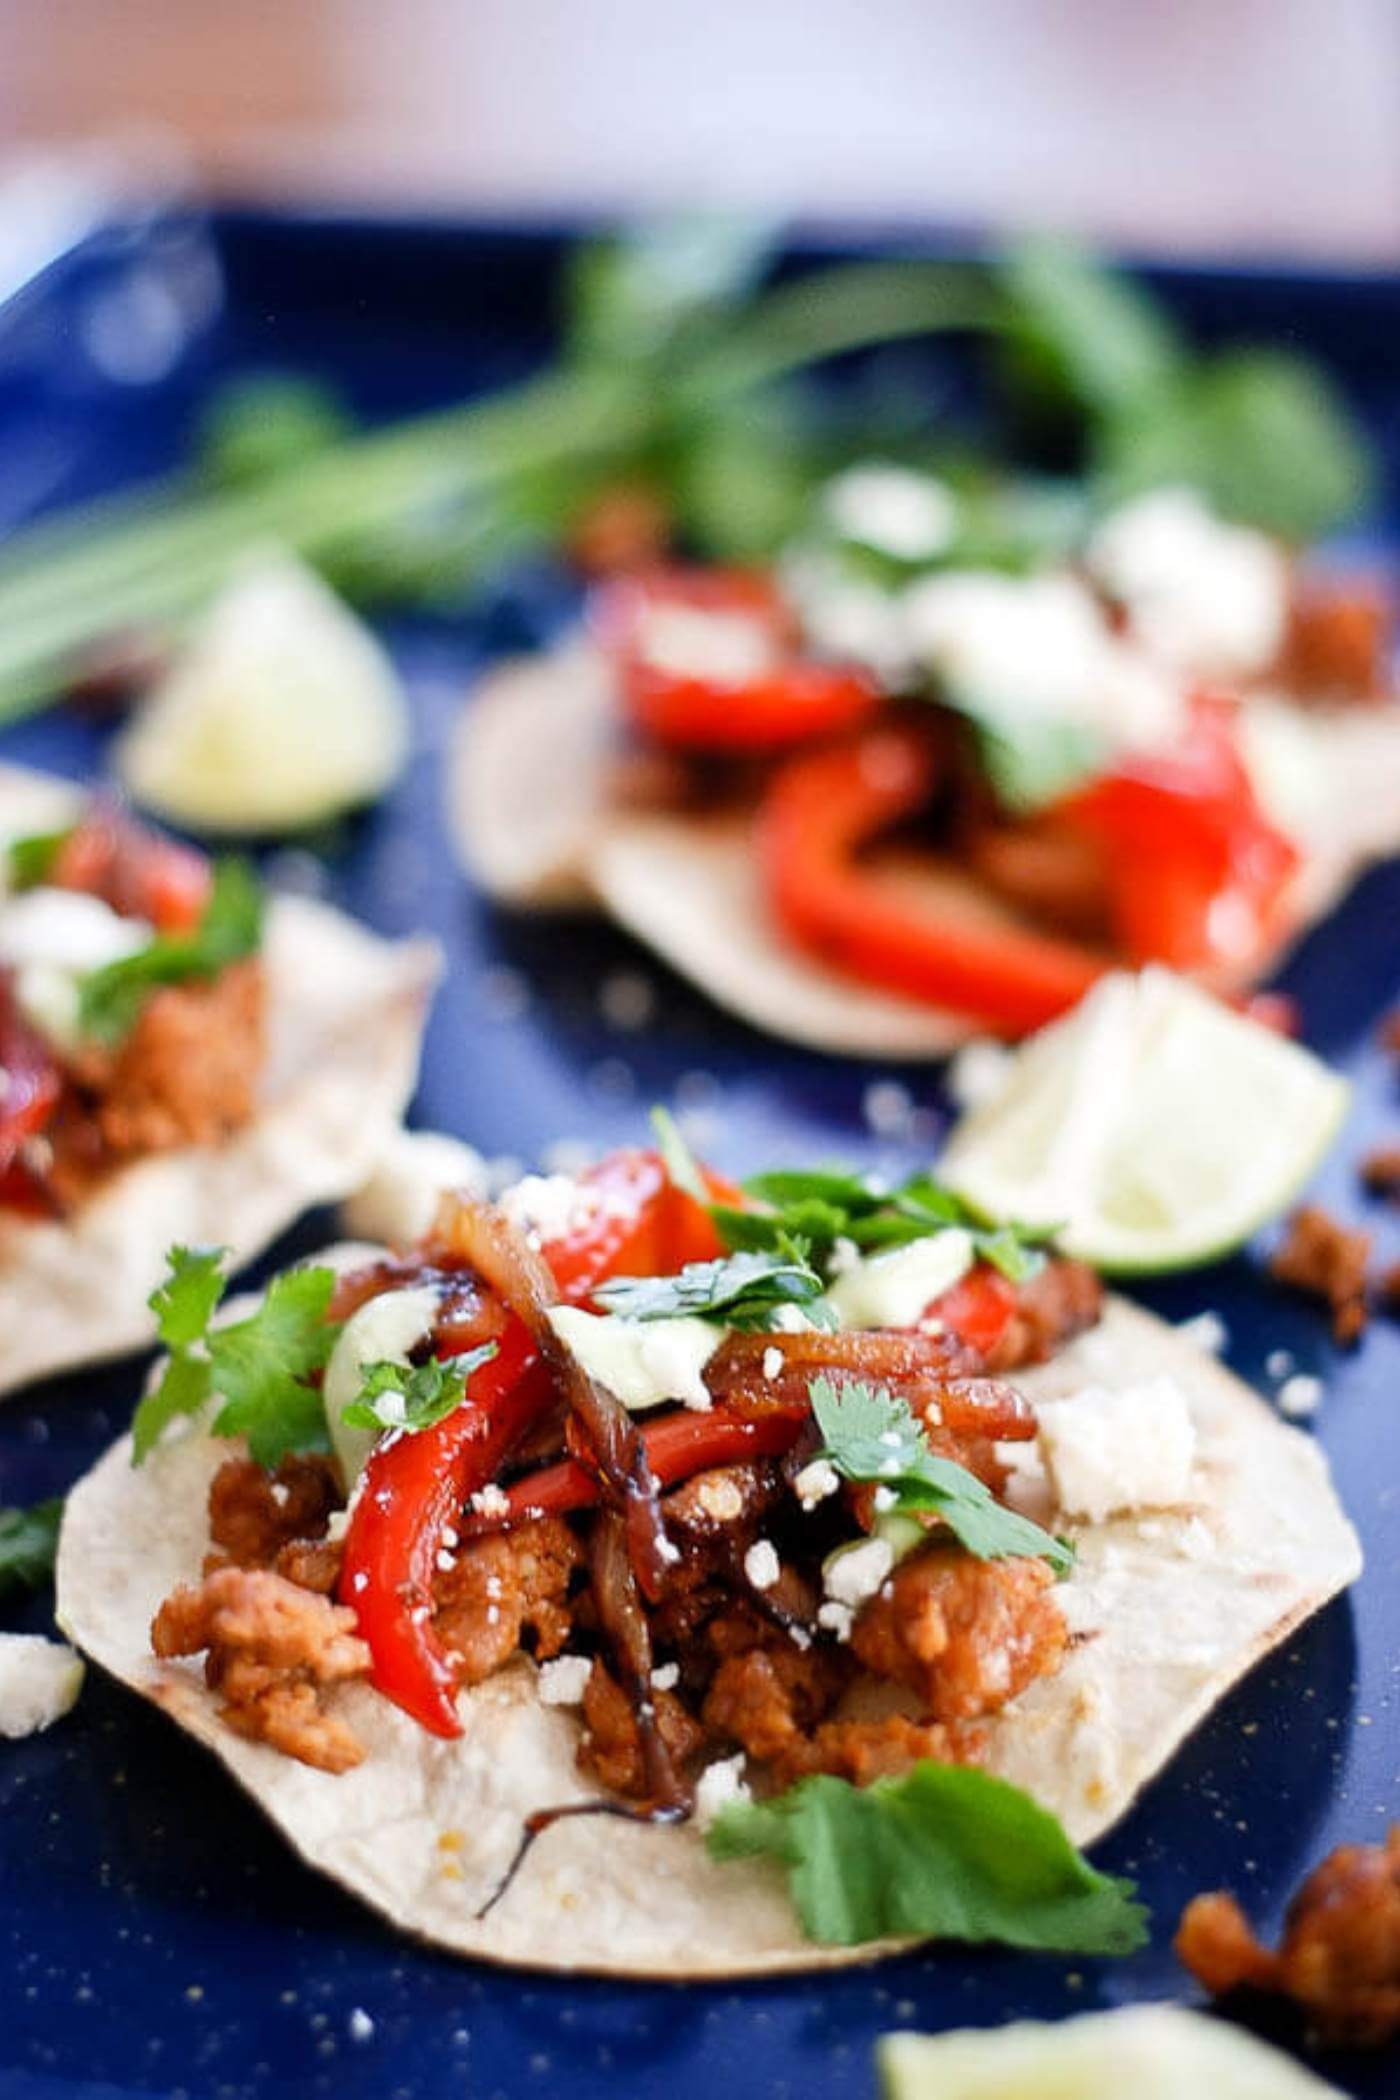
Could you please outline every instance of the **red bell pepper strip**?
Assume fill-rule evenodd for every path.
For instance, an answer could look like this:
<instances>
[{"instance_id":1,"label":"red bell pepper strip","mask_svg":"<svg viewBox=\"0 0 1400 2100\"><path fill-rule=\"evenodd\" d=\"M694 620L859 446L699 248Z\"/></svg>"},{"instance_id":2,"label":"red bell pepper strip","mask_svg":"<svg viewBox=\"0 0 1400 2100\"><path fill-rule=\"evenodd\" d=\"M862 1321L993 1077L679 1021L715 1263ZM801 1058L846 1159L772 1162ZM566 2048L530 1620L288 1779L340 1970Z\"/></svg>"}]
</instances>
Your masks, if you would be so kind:
<instances>
[{"instance_id":1,"label":"red bell pepper strip","mask_svg":"<svg viewBox=\"0 0 1400 2100\"><path fill-rule=\"evenodd\" d=\"M645 736L670 747L719 755L760 755L847 730L866 720L882 702L878 686L859 668L799 657L794 644L791 617L770 577L745 571L668 569L611 585L595 601L594 626L617 661L623 703L633 726ZM730 651L731 663L706 657L707 625L714 644Z\"/></svg>"},{"instance_id":2,"label":"red bell pepper strip","mask_svg":"<svg viewBox=\"0 0 1400 2100\"><path fill-rule=\"evenodd\" d=\"M710 1467L782 1454L792 1446L810 1412L805 1402L792 1412L776 1408L757 1416L721 1406L706 1412L688 1411L672 1414L643 1427L641 1434L652 1476L664 1488ZM505 1490L505 1506L489 1517L467 1527L471 1531L495 1531L547 1515L560 1515L595 1504L600 1493L597 1476L575 1460L566 1459L524 1477Z\"/></svg>"},{"instance_id":3,"label":"red bell pepper strip","mask_svg":"<svg viewBox=\"0 0 1400 2100\"><path fill-rule=\"evenodd\" d=\"M1013 1035L1033 1029L1075 1004L1107 966L1106 959L1077 943L1012 926L1002 919L968 913L955 917L911 903L907 887L859 859L864 846L926 805L937 783L937 760L927 740L911 729L879 728L846 745L793 758L779 770L759 814L758 845L765 890L777 920L796 945L842 971L894 992L949 1007Z\"/></svg>"},{"instance_id":4,"label":"red bell pepper strip","mask_svg":"<svg viewBox=\"0 0 1400 2100\"><path fill-rule=\"evenodd\" d=\"M940 1321L948 1332L982 1359L988 1359L1010 1324L1017 1308L1017 1291L1009 1279L989 1264L981 1261L931 1303L923 1317Z\"/></svg>"},{"instance_id":5,"label":"red bell pepper strip","mask_svg":"<svg viewBox=\"0 0 1400 2100\"><path fill-rule=\"evenodd\" d=\"M0 971L0 1177L4 1177L0 1201L22 1200L27 1179L17 1157L25 1141L41 1132L55 1110L62 1088L62 1075L42 1037L28 1024L16 1003L11 973Z\"/></svg>"},{"instance_id":6,"label":"red bell pepper strip","mask_svg":"<svg viewBox=\"0 0 1400 2100\"><path fill-rule=\"evenodd\" d=\"M1237 967L1266 952L1280 929L1280 909L1300 859L1297 850L1262 811L1236 743L1233 703L1200 694L1192 703L1189 731L1180 747L1167 754L1132 756L1060 805L1062 815L1097 838L1107 853L1117 936L1130 962L1160 961L1182 971Z\"/></svg>"},{"instance_id":7,"label":"red bell pepper strip","mask_svg":"<svg viewBox=\"0 0 1400 2100\"><path fill-rule=\"evenodd\" d=\"M462 1353L486 1337L498 1340L498 1354L473 1374L463 1406L423 1432L387 1435L372 1451L347 1532L337 1594L357 1612L359 1631L371 1649L373 1683L434 1734L458 1735L453 1671L431 1625L433 1577L445 1532L455 1526L470 1495L490 1483L516 1441L551 1403L553 1384L521 1321L488 1298L477 1317L452 1322L438 1339L442 1353ZM723 1251L706 1209L672 1185L658 1154L637 1150L613 1154L579 1178L605 1198L579 1227L541 1250L566 1301L580 1303L609 1275L661 1273ZM733 1193L717 1181L715 1194L729 1201ZM395 1286L391 1271L382 1287Z\"/></svg>"},{"instance_id":8,"label":"red bell pepper strip","mask_svg":"<svg viewBox=\"0 0 1400 2100\"><path fill-rule=\"evenodd\" d=\"M200 853L149 830L128 817L120 807L97 802L58 846L46 879L53 886L97 895L120 915L147 919L163 934L189 931L197 924L208 900L211 878L208 862Z\"/></svg>"}]
</instances>

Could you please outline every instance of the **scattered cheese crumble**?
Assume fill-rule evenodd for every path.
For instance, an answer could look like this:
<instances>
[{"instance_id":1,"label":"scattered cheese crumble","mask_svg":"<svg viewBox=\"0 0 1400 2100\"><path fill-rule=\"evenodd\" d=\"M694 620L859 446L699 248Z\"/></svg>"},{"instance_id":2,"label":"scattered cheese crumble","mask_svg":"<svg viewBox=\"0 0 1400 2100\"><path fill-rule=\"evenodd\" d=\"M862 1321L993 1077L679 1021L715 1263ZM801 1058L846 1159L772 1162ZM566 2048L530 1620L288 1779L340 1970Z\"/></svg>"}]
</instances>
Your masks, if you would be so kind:
<instances>
[{"instance_id":1,"label":"scattered cheese crumble","mask_svg":"<svg viewBox=\"0 0 1400 2100\"><path fill-rule=\"evenodd\" d=\"M744 1560L745 1577L754 1589L764 1591L774 1586L780 1576L780 1562L776 1551L770 1541L757 1539L747 1550Z\"/></svg>"},{"instance_id":2,"label":"scattered cheese crumble","mask_svg":"<svg viewBox=\"0 0 1400 2100\"><path fill-rule=\"evenodd\" d=\"M0 1633L0 1737L21 1738L44 1730L68 1712L77 1700L83 1681L84 1663L71 1647L41 1636Z\"/></svg>"},{"instance_id":3,"label":"scattered cheese crumble","mask_svg":"<svg viewBox=\"0 0 1400 2100\"><path fill-rule=\"evenodd\" d=\"M730 1758L712 1763L700 1773L695 1790L695 1820L702 1831L708 1830L723 1809L733 1802L748 1800L751 1796L742 1776L744 1758L740 1754Z\"/></svg>"},{"instance_id":4,"label":"scattered cheese crumble","mask_svg":"<svg viewBox=\"0 0 1400 2100\"><path fill-rule=\"evenodd\" d=\"M878 1592L894 1564L893 1548L885 1538L872 1537L852 1546L840 1549L829 1557L824 1569L823 1580L827 1597L853 1611Z\"/></svg>"},{"instance_id":5,"label":"scattered cheese crumble","mask_svg":"<svg viewBox=\"0 0 1400 2100\"><path fill-rule=\"evenodd\" d=\"M538 1692L542 1704L553 1706L578 1706L582 1701L591 1673L591 1663L587 1657L575 1655L562 1655L539 1665Z\"/></svg>"},{"instance_id":6,"label":"scattered cheese crumble","mask_svg":"<svg viewBox=\"0 0 1400 2100\"><path fill-rule=\"evenodd\" d=\"M808 1463L794 1478L793 1487L803 1508L809 1510L838 1490L840 1483L839 1475L833 1465L827 1459L817 1459Z\"/></svg>"},{"instance_id":7,"label":"scattered cheese crumble","mask_svg":"<svg viewBox=\"0 0 1400 2100\"><path fill-rule=\"evenodd\" d=\"M1298 1373L1288 1377L1279 1387L1277 1398L1280 1410L1287 1417L1298 1419L1309 1417L1316 1412L1323 1396L1324 1389L1322 1380L1309 1374Z\"/></svg>"},{"instance_id":8,"label":"scattered cheese crumble","mask_svg":"<svg viewBox=\"0 0 1400 2100\"><path fill-rule=\"evenodd\" d=\"M1072 1398L1042 1404L1039 1411L1039 1446L1056 1500L1062 1512L1097 1522L1122 1511L1176 1506L1186 1499L1195 1446L1195 1432L1186 1398L1172 1378L1164 1375L1119 1389L1090 1385Z\"/></svg>"}]
</instances>

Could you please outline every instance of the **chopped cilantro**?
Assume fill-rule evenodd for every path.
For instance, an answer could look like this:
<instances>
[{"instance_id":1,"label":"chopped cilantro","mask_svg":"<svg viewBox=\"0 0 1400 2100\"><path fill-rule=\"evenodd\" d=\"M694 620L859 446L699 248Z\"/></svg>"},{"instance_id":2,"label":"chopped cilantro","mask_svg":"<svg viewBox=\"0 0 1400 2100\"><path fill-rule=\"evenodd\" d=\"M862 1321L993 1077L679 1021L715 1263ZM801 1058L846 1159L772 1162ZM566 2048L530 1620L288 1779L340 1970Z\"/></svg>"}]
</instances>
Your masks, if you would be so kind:
<instances>
[{"instance_id":1,"label":"chopped cilantro","mask_svg":"<svg viewBox=\"0 0 1400 2100\"><path fill-rule=\"evenodd\" d=\"M498 1344L491 1340L447 1362L432 1358L416 1366L386 1360L367 1365L358 1397L342 1410L342 1419L351 1426L377 1430L393 1429L416 1432L432 1427L463 1403L471 1375L497 1354Z\"/></svg>"},{"instance_id":2,"label":"chopped cilantro","mask_svg":"<svg viewBox=\"0 0 1400 2100\"><path fill-rule=\"evenodd\" d=\"M917 1419L902 1398L859 1381L837 1383L823 1375L810 1381L809 1396L825 1442L821 1453L848 1481L879 1484L895 1496L889 1514L938 1513L967 1550L983 1560L1019 1555L1044 1558L1059 1576L1068 1575L1074 1559L1072 1548L1028 1519L999 1503L980 1479L956 1462L933 1454Z\"/></svg>"},{"instance_id":3,"label":"chopped cilantro","mask_svg":"<svg viewBox=\"0 0 1400 2100\"><path fill-rule=\"evenodd\" d=\"M804 1307L815 1324L830 1324L826 1308L818 1304L824 1288L822 1276L809 1265L802 1243L790 1241L774 1252L740 1252L716 1260L688 1264L675 1275L637 1278L617 1277L599 1286L592 1295L605 1311L638 1321L680 1317L708 1317L735 1329L762 1330L770 1328L777 1308L788 1305Z\"/></svg>"},{"instance_id":4,"label":"chopped cilantro","mask_svg":"<svg viewBox=\"0 0 1400 2100\"><path fill-rule=\"evenodd\" d=\"M73 825L50 831L32 834L11 840L5 849L10 881L15 889L24 890L44 883L50 875L60 850L72 834Z\"/></svg>"},{"instance_id":5,"label":"chopped cilantro","mask_svg":"<svg viewBox=\"0 0 1400 2100\"><path fill-rule=\"evenodd\" d=\"M139 1404L133 1423L133 1463L141 1464L169 1422L198 1411L212 1395L223 1402L211 1426L217 1435L246 1437L252 1457L261 1465L272 1466L289 1452L327 1449L323 1405L313 1376L324 1367L339 1329L325 1318L336 1282L333 1270L322 1267L296 1268L273 1280L256 1310L241 1322L211 1328L210 1324L228 1285L220 1269L222 1251L176 1248L167 1257L170 1274L150 1297L160 1336L171 1352L160 1379Z\"/></svg>"},{"instance_id":6,"label":"chopped cilantro","mask_svg":"<svg viewBox=\"0 0 1400 2100\"><path fill-rule=\"evenodd\" d=\"M746 1181L745 1192L759 1208L710 1207L717 1227L729 1245L764 1248L795 1237L806 1241L818 1265L828 1261L836 1239L847 1239L863 1253L881 1252L956 1226L969 1232L977 1258L990 1262L1013 1282L1026 1281L1042 1264L1047 1230L1007 1222L993 1229L984 1228L962 1200L927 1173L918 1173L886 1191L869 1178L837 1169L775 1170Z\"/></svg>"},{"instance_id":7,"label":"chopped cilantro","mask_svg":"<svg viewBox=\"0 0 1400 2100\"><path fill-rule=\"evenodd\" d=\"M929 1936L1084 1954L1125 1955L1144 1945L1148 1918L1130 1882L1101 1874L1074 1848L1058 1820L1018 1788L977 1769L921 1761L906 1774L859 1788L832 1776L809 1777L773 1800L727 1804L707 1835L708 1850L718 1860L767 1855L782 1863L803 1929L813 1941L850 1947L888 1936Z\"/></svg>"},{"instance_id":8,"label":"chopped cilantro","mask_svg":"<svg viewBox=\"0 0 1400 2100\"><path fill-rule=\"evenodd\" d=\"M63 1507L62 1498L53 1498L28 1507L0 1509L0 1596L41 1585L52 1573Z\"/></svg>"},{"instance_id":9,"label":"chopped cilantro","mask_svg":"<svg viewBox=\"0 0 1400 2100\"><path fill-rule=\"evenodd\" d=\"M86 974L80 985L80 1023L83 1033L103 1043L116 1042L130 1030L146 998L157 986L197 978L212 978L234 962L258 951L262 938L263 898L256 876L246 862L226 858L215 865L210 895L198 924L190 933L156 935L143 949Z\"/></svg>"}]
</instances>

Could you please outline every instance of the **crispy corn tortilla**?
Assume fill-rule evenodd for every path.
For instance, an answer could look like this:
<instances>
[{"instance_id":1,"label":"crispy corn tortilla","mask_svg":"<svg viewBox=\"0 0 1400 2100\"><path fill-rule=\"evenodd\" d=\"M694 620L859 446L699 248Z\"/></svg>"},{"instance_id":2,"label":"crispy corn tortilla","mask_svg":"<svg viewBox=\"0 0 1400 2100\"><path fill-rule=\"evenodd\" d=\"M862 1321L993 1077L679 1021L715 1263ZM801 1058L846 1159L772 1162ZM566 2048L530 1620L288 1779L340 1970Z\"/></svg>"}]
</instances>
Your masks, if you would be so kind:
<instances>
[{"instance_id":1,"label":"crispy corn tortilla","mask_svg":"<svg viewBox=\"0 0 1400 2100\"><path fill-rule=\"evenodd\" d=\"M151 1615L178 1582L197 1579L207 1544L207 1484L230 1446L191 1432L163 1445L141 1471L131 1468L129 1439L119 1442L69 1496L58 1556L58 1618L69 1639L213 1749L304 1858L406 1930L454 1952L532 1968L665 1978L739 1976L852 1963L889 1950L822 1948L803 1939L778 1870L767 1862L712 1863L695 1828L644 1828L606 1817L565 1820L541 1837L509 1891L484 1920L476 1915L502 1879L530 1811L588 1795L575 1763L577 1715L539 1702L533 1665L522 1660L460 1699L463 1738L436 1740L364 1685L344 1688L336 1705L369 1751L361 1767L338 1777L313 1771L227 1730L197 1662L158 1662L149 1651ZM1034 1793L1085 1844L1116 1822L1191 1729L1243 1674L1360 1571L1360 1551L1313 1440L1280 1422L1256 1395L1167 1326L1121 1300L1111 1301L1103 1325L1023 1383L1044 1397L1171 1371L1189 1396L1199 1440L1191 1507L1081 1529L1079 1566L1062 1593L1074 1627L1083 1634L1059 1676L1040 1682L992 1723L992 1768ZM1046 1491L1031 1475L1024 1491L1032 1506Z\"/></svg>"},{"instance_id":2,"label":"crispy corn tortilla","mask_svg":"<svg viewBox=\"0 0 1400 2100\"><path fill-rule=\"evenodd\" d=\"M616 705L602 656L577 641L553 653L508 664L482 682L459 720L447 782L451 829L462 864L492 897L519 908L597 905L719 1004L759 1028L836 1054L912 1059L938 1059L986 1028L966 1016L871 988L800 953L775 926L765 906L748 817L650 813L608 806ZM1215 989L1232 993L1264 978L1301 934L1333 908L1368 863L1400 848L1400 703L1316 713L1263 697L1250 703L1253 736L1268 743L1303 857L1274 945L1218 978ZM906 856L908 877L919 882L928 906L943 901L961 917L977 906L978 885Z\"/></svg>"},{"instance_id":3,"label":"crispy corn tortilla","mask_svg":"<svg viewBox=\"0 0 1400 2100\"><path fill-rule=\"evenodd\" d=\"M268 979L268 1050L258 1116L225 1144L154 1154L112 1175L74 1214L56 1222L0 1217L0 1394L40 1377L124 1353L149 1342L152 1325L146 1301L173 1242L223 1244L243 1266L310 1206L338 1199L363 1183L392 1137L415 1081L423 1022L440 963L432 942L384 942L324 904L281 897L269 909L264 953ZM5 766L0 769L0 838L65 822L76 804L72 788Z\"/></svg>"}]
</instances>

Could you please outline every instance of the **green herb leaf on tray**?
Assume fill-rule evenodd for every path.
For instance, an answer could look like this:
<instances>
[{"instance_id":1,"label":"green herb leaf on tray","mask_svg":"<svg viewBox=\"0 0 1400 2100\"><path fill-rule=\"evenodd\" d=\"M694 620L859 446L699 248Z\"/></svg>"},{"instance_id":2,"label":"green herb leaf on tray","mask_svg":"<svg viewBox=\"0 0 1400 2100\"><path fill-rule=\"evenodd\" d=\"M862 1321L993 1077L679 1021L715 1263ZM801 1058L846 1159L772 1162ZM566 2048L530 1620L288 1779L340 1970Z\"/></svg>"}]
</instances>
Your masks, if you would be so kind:
<instances>
[{"instance_id":1,"label":"green herb leaf on tray","mask_svg":"<svg viewBox=\"0 0 1400 2100\"><path fill-rule=\"evenodd\" d=\"M295 1268L274 1279L257 1308L243 1321L216 1327L210 1325L227 1285L219 1270L220 1252L175 1248L167 1258L170 1275L151 1295L150 1303L170 1355L158 1382L139 1404L133 1422L133 1464L141 1464L171 1421L198 1412L213 1396L222 1403L212 1425L215 1435L246 1437L252 1457L268 1467L290 1453L328 1448L321 1393L311 1379L323 1369L340 1328L326 1317L335 1285L334 1271L324 1267Z\"/></svg>"},{"instance_id":2,"label":"green herb leaf on tray","mask_svg":"<svg viewBox=\"0 0 1400 2100\"><path fill-rule=\"evenodd\" d=\"M32 888L45 882L51 873L59 851L72 834L73 825L12 839L5 848L10 884L17 890Z\"/></svg>"},{"instance_id":3,"label":"green herb leaf on tray","mask_svg":"<svg viewBox=\"0 0 1400 2100\"><path fill-rule=\"evenodd\" d=\"M456 1410L464 1401L472 1374L497 1354L498 1344L491 1340L447 1362L432 1358L417 1366L382 1360L366 1367L359 1396L342 1410L342 1419L351 1426L372 1429L418 1432L432 1426Z\"/></svg>"},{"instance_id":4,"label":"green herb leaf on tray","mask_svg":"<svg viewBox=\"0 0 1400 2100\"><path fill-rule=\"evenodd\" d=\"M825 1442L821 1454L848 1480L863 1484L878 1483L895 1497L887 1514L937 1513L969 1552L982 1559L1022 1556L1044 1558L1058 1576L1068 1575L1074 1563L1073 1549L1025 1517L999 1503L982 1481L956 1462L934 1455L916 1417L902 1398L859 1381L836 1382L823 1375L810 1381L809 1396Z\"/></svg>"},{"instance_id":5,"label":"green herb leaf on tray","mask_svg":"<svg viewBox=\"0 0 1400 2100\"><path fill-rule=\"evenodd\" d=\"M617 1277L598 1287L593 1298L607 1312L642 1321L681 1317L709 1317L737 1329L762 1330L770 1328L778 1308L791 1305L804 1309L816 1324L826 1324L819 1304L824 1288L822 1276L809 1265L802 1245L791 1242L779 1252L738 1252L716 1260L688 1264L675 1275L637 1278Z\"/></svg>"},{"instance_id":6,"label":"green herb leaf on tray","mask_svg":"<svg viewBox=\"0 0 1400 2100\"><path fill-rule=\"evenodd\" d=\"M1135 411L1170 392L1190 365L1189 353L1159 303L1130 277L1110 269L1079 244L1058 237L1034 236L1010 244L997 270L1005 298L1008 336L1030 359L1033 373L1092 418Z\"/></svg>"},{"instance_id":7,"label":"green herb leaf on tray","mask_svg":"<svg viewBox=\"0 0 1400 2100\"><path fill-rule=\"evenodd\" d=\"M41 1586L52 1573L63 1509L62 1498L53 1498L28 1507L0 1509L0 1597Z\"/></svg>"},{"instance_id":8,"label":"green herb leaf on tray","mask_svg":"<svg viewBox=\"0 0 1400 2100\"><path fill-rule=\"evenodd\" d=\"M84 1033L104 1044L118 1041L131 1029L148 995L159 985L214 977L231 964L258 951L262 941L263 897L256 876L246 862L229 858L216 864L209 898L196 928L191 933L157 935L146 947L84 976L80 989L80 1023Z\"/></svg>"},{"instance_id":9,"label":"green herb leaf on tray","mask_svg":"<svg viewBox=\"0 0 1400 2100\"><path fill-rule=\"evenodd\" d=\"M721 1811L707 1836L708 1850L719 1861L766 1855L782 1864L803 1930L815 1942L851 1947L889 1936L939 1937L1066 1953L1126 1955L1146 1944L1148 1918L1131 1882L1098 1872L1071 1843L1058 1820L1019 1789L978 1769L921 1761L906 1774L861 1788L831 1776L809 1777L769 1802L732 1802Z\"/></svg>"}]
</instances>

